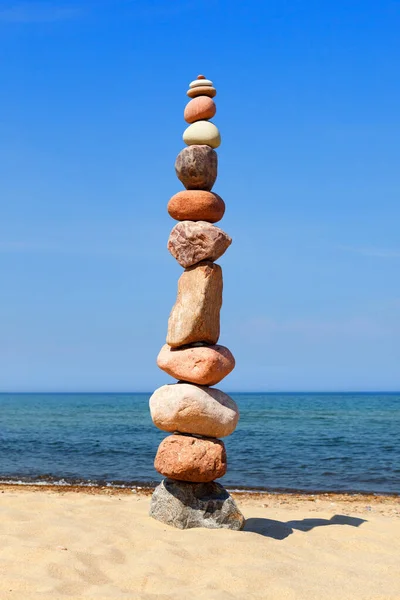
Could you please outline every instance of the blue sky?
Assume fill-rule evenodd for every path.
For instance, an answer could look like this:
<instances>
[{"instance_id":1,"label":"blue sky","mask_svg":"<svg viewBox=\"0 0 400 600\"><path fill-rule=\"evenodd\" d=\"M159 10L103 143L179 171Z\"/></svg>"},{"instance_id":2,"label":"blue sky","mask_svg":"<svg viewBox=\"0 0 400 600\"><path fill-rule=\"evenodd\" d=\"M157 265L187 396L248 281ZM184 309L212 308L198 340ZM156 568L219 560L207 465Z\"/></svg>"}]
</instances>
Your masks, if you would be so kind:
<instances>
[{"instance_id":1,"label":"blue sky","mask_svg":"<svg viewBox=\"0 0 400 600\"><path fill-rule=\"evenodd\" d=\"M216 123L222 134L218 180L214 189L226 200L227 212L220 224L235 240L220 262L224 269L225 287L220 343L229 346L237 358L237 369L219 386L226 390L400 390L400 156L399 3L385 0L288 1L186 0L84 0L52 2L0 2L1 99L0 174L0 391L151 391L171 379L156 368L155 357L163 343L181 269L165 247L173 223L165 209L170 196L183 188L174 173L174 161L182 146L187 84L201 72L213 80L218 90Z\"/></svg>"}]
</instances>

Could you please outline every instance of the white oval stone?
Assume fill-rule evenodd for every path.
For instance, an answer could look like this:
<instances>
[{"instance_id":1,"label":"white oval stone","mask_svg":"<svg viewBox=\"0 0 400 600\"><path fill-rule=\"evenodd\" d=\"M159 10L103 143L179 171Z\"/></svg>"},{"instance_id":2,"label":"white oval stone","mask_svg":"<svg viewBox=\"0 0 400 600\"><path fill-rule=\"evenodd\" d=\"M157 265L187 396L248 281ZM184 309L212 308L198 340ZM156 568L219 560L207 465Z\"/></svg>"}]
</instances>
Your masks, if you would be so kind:
<instances>
[{"instance_id":1,"label":"white oval stone","mask_svg":"<svg viewBox=\"0 0 400 600\"><path fill-rule=\"evenodd\" d=\"M213 87L213 83L211 80L205 79L198 79L193 81L189 84L189 88L193 88L201 86L209 86Z\"/></svg>"},{"instance_id":2,"label":"white oval stone","mask_svg":"<svg viewBox=\"0 0 400 600\"><path fill-rule=\"evenodd\" d=\"M163 386L154 392L150 399L150 410L152 419L156 427L164 431L171 432L189 433L202 436L220 438L230 435L235 430L239 417L239 412L236 403L225 393L217 389L185 383L178 383Z\"/></svg>"},{"instance_id":3,"label":"white oval stone","mask_svg":"<svg viewBox=\"0 0 400 600\"><path fill-rule=\"evenodd\" d=\"M221 138L219 130L211 121L201 120L192 124L184 131L183 138L184 142L188 145L207 145L213 148L217 148L221 142Z\"/></svg>"}]
</instances>

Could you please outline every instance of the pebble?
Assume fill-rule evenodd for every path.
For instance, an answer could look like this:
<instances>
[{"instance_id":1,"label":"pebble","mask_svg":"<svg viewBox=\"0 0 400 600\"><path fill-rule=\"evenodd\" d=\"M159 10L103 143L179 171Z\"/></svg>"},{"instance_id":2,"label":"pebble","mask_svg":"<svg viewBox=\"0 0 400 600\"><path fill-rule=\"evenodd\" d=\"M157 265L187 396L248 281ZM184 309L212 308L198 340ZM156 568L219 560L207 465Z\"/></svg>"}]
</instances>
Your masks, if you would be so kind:
<instances>
[{"instance_id":1,"label":"pebble","mask_svg":"<svg viewBox=\"0 0 400 600\"><path fill-rule=\"evenodd\" d=\"M164 439L159 446L154 463L155 469L163 476L181 481L198 482L210 482L224 475L227 467L225 446L222 441L214 439L201 439L194 437L183 435L171 435Z\"/></svg>"},{"instance_id":2,"label":"pebble","mask_svg":"<svg viewBox=\"0 0 400 600\"><path fill-rule=\"evenodd\" d=\"M170 252L183 268L187 268L205 260L215 261L223 255L232 242L232 239L221 229L205 221L181 221L172 230L169 238L167 247Z\"/></svg>"},{"instance_id":3,"label":"pebble","mask_svg":"<svg viewBox=\"0 0 400 600\"><path fill-rule=\"evenodd\" d=\"M179 179L187 189L198 189L207 191L211 190L217 178L218 160L217 153L208 145L192 145L185 148L179 153L175 163L175 168L176 174Z\"/></svg>"},{"instance_id":4,"label":"pebble","mask_svg":"<svg viewBox=\"0 0 400 600\"><path fill-rule=\"evenodd\" d=\"M196 121L201 120L205 120L210 119L214 117L216 113L216 106L214 102L211 97L201 95L189 101L185 108L184 115L184 120L190 124Z\"/></svg>"},{"instance_id":5,"label":"pebble","mask_svg":"<svg viewBox=\"0 0 400 600\"><path fill-rule=\"evenodd\" d=\"M219 147L221 143L221 137L218 129L211 121L201 120L195 122L188 126L184 132L183 137L184 142L188 145L207 145L213 148Z\"/></svg>"},{"instance_id":6,"label":"pebble","mask_svg":"<svg viewBox=\"0 0 400 600\"><path fill-rule=\"evenodd\" d=\"M197 79L193 81L189 84L189 88L192 88L190 89L200 86L204 86L213 87L213 83L211 80L200 78L202 79Z\"/></svg>"},{"instance_id":7,"label":"pebble","mask_svg":"<svg viewBox=\"0 0 400 600\"><path fill-rule=\"evenodd\" d=\"M234 501L225 488L216 482L202 483L193 483L166 479L161 482L152 495L150 510L150 516L171 526L181 529L187 529L199 527L211 529L226 529L239 530L243 528L245 520Z\"/></svg>"},{"instance_id":8,"label":"pebble","mask_svg":"<svg viewBox=\"0 0 400 600\"><path fill-rule=\"evenodd\" d=\"M178 383L165 385L155 391L150 399L150 410L153 423L160 429L171 433L177 432L216 438L228 436L235 430L239 417L239 412L236 403L225 393L217 389L204 386L199 386L188 383Z\"/></svg>"},{"instance_id":9,"label":"pebble","mask_svg":"<svg viewBox=\"0 0 400 600\"><path fill-rule=\"evenodd\" d=\"M168 332L166 342L170 347L178 347L198 342L205 342L212 345L218 342L220 331L220 311L222 303L222 292L223 284L221 267L215 263L204 261L184 271L178 282L177 300L171 312L168 323Z\"/></svg>"},{"instance_id":10,"label":"pebble","mask_svg":"<svg viewBox=\"0 0 400 600\"><path fill-rule=\"evenodd\" d=\"M158 356L157 361L158 367L176 379L185 382L189 382L197 385L210 386L216 385L230 373L235 368L235 360L229 349L221 345L201 346L193 346L174 349L166 344L162 348Z\"/></svg>"},{"instance_id":11,"label":"pebble","mask_svg":"<svg viewBox=\"0 0 400 600\"><path fill-rule=\"evenodd\" d=\"M188 220L195 221L205 221L213 223L217 222L222 219L225 212L225 204L222 198L213 192L198 190L184 190L174 195L169 201L167 209L170 216L174 219L180 221Z\"/></svg>"},{"instance_id":12,"label":"pebble","mask_svg":"<svg viewBox=\"0 0 400 600\"><path fill-rule=\"evenodd\" d=\"M212 98L215 97L216 93L217 93L215 88L210 86L200 86L193 88L189 88L188 92L187 90L187 95L192 98L196 98L195 97L204 95Z\"/></svg>"}]
</instances>

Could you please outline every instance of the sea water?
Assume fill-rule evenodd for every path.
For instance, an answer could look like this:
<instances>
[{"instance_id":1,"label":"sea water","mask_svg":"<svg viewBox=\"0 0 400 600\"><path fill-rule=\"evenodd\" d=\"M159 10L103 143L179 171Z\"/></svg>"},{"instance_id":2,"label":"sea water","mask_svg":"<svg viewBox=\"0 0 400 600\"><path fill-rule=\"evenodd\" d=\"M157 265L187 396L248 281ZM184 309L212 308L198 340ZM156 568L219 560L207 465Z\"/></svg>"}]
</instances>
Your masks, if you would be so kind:
<instances>
[{"instance_id":1,"label":"sea water","mask_svg":"<svg viewBox=\"0 0 400 600\"><path fill-rule=\"evenodd\" d=\"M255 489L313 491L355 491L385 493L400 492L400 394L243 393L231 395L239 406L241 415L237 429L225 442L228 456L228 473L221 481L229 489ZM162 477L154 470L153 463L158 445L167 434L156 429L151 420L148 405L150 394L0 394L0 481L29 482L45 482L123 485L155 485Z\"/></svg>"}]
</instances>

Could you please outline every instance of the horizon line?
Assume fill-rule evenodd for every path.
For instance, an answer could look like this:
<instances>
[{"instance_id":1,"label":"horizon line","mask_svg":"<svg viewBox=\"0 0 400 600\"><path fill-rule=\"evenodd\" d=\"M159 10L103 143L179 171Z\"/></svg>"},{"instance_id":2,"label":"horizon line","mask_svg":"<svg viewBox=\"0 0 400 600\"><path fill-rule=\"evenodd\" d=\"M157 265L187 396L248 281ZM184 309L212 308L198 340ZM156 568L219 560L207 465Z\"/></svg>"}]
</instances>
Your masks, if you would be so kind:
<instances>
[{"instance_id":1,"label":"horizon line","mask_svg":"<svg viewBox=\"0 0 400 600\"><path fill-rule=\"evenodd\" d=\"M285 390L255 391L243 391L245 390L235 391L231 390L224 393L229 394L400 394L400 390L296 390L289 391ZM0 391L0 395L13 394L17 394L21 395L26 394L34 394L49 395L53 394L64 395L78 394L85 395L95 395L102 394L106 395L117 394L121 395L140 394L153 394L155 391L69 391ZM203 387L209 387L213 389L217 389L213 386L200 386ZM176 385L174 384L165 384L168 385Z\"/></svg>"}]
</instances>

